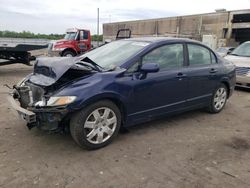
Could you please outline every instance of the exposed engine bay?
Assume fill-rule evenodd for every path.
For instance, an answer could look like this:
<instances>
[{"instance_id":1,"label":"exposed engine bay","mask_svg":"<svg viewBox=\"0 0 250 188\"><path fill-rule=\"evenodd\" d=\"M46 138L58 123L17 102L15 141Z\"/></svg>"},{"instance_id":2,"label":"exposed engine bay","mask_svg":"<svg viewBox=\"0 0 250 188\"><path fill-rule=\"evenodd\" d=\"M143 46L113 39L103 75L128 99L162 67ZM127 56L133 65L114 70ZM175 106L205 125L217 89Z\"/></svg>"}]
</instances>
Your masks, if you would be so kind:
<instances>
[{"instance_id":1,"label":"exposed engine bay","mask_svg":"<svg viewBox=\"0 0 250 188\"><path fill-rule=\"evenodd\" d=\"M65 72L63 76L53 84L49 86L41 86L33 83L29 80L24 81L20 86L14 86L16 92L14 93L14 97L18 99L20 103L21 107L25 108L30 107L39 107L46 106L46 102L50 97L52 95L59 89L72 82L80 78L93 74L92 72L88 71L79 70L72 68ZM43 105L41 105L42 103L43 101Z\"/></svg>"},{"instance_id":2,"label":"exposed engine bay","mask_svg":"<svg viewBox=\"0 0 250 188\"><path fill-rule=\"evenodd\" d=\"M15 100L19 101L21 107L35 113L37 117L34 121L28 122L28 127L31 128L36 126L46 130L53 130L58 128L58 122L62 120L64 114L67 113L62 106L51 105L56 99L56 97L52 97L58 90L79 79L81 79L97 72L99 70L90 64L82 61L77 58L49 58L51 59L45 58L37 62L34 66L34 72L25 78L18 84L13 86L14 90L13 89L12 95ZM66 100L71 100L72 96L71 98Z\"/></svg>"}]
</instances>

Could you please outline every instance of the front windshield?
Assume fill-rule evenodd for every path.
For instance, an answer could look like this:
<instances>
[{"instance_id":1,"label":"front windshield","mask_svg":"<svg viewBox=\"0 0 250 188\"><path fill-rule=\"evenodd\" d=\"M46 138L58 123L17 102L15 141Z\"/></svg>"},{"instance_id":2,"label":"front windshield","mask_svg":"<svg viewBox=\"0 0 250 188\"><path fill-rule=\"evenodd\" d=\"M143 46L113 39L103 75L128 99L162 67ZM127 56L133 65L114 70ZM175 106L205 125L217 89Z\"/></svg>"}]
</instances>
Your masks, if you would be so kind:
<instances>
[{"instance_id":1,"label":"front windshield","mask_svg":"<svg viewBox=\"0 0 250 188\"><path fill-rule=\"evenodd\" d=\"M74 40L76 35L76 32L67 32L64 38L64 39L69 40Z\"/></svg>"},{"instance_id":2,"label":"front windshield","mask_svg":"<svg viewBox=\"0 0 250 188\"><path fill-rule=\"evenodd\" d=\"M95 49L82 55L82 57L87 57L99 65L104 68L109 69L113 67L119 66L123 63L129 58L140 51L146 46L150 44L147 42L143 42L124 40L118 40L120 41L115 41Z\"/></svg>"},{"instance_id":3,"label":"front windshield","mask_svg":"<svg viewBox=\"0 0 250 188\"><path fill-rule=\"evenodd\" d=\"M234 50L233 51L231 54L231 55L244 56L250 57L250 43L244 43L239 46Z\"/></svg>"}]
</instances>

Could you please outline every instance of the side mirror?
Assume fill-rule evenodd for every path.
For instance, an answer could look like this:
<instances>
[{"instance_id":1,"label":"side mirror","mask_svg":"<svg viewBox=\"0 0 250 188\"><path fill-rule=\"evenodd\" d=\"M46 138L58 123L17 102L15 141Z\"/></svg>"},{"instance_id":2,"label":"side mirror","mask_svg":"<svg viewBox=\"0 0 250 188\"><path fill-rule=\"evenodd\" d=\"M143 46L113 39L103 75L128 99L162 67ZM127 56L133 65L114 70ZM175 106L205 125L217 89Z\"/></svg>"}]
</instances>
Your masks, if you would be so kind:
<instances>
[{"instance_id":1,"label":"side mirror","mask_svg":"<svg viewBox=\"0 0 250 188\"><path fill-rule=\"evenodd\" d=\"M142 65L140 69L141 72L146 73L151 73L158 72L160 68L159 69L159 64L155 63L146 63Z\"/></svg>"}]
</instances>

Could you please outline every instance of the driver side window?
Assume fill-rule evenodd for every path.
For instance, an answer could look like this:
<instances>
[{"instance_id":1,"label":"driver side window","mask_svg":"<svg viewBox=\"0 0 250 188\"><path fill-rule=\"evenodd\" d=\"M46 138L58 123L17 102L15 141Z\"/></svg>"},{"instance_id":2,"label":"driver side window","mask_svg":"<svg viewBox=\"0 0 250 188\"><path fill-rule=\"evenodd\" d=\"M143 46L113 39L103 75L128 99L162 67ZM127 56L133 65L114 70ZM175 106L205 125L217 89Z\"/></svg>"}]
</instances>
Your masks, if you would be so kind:
<instances>
[{"instance_id":1,"label":"driver side window","mask_svg":"<svg viewBox=\"0 0 250 188\"><path fill-rule=\"evenodd\" d=\"M142 59L140 63L139 61L132 65L127 71L129 73L137 72L142 64L149 63L158 63L160 68L160 71L168 69L182 67L183 65L184 59L183 48L183 44L169 44L157 48L151 51L144 56L143 55Z\"/></svg>"},{"instance_id":2,"label":"driver side window","mask_svg":"<svg viewBox=\"0 0 250 188\"><path fill-rule=\"evenodd\" d=\"M132 65L126 72L128 73L132 73L137 72L139 71L140 63L141 65L140 61L138 61Z\"/></svg>"},{"instance_id":3,"label":"driver side window","mask_svg":"<svg viewBox=\"0 0 250 188\"><path fill-rule=\"evenodd\" d=\"M88 38L88 32L86 31L82 30L79 32L80 36L78 34L78 41L79 39L82 40L87 40Z\"/></svg>"},{"instance_id":4,"label":"driver side window","mask_svg":"<svg viewBox=\"0 0 250 188\"><path fill-rule=\"evenodd\" d=\"M170 45L165 45L157 48L153 50L147 54L142 58L142 64L149 63L158 63L160 67L160 71L168 69L182 67L183 65L184 58L183 55L183 45L181 44L168 44Z\"/></svg>"}]
</instances>

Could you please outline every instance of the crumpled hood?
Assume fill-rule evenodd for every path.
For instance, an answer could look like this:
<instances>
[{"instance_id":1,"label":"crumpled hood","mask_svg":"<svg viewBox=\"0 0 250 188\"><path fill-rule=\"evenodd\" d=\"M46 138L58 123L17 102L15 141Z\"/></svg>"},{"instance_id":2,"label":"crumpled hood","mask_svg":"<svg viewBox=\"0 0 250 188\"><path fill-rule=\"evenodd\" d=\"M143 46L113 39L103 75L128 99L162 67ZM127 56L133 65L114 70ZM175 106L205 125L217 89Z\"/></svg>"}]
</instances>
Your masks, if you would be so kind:
<instances>
[{"instance_id":1,"label":"crumpled hood","mask_svg":"<svg viewBox=\"0 0 250 188\"><path fill-rule=\"evenodd\" d=\"M48 86L51 85L57 81L67 70L71 68L74 64L82 59L82 57L44 57L42 58L38 58L38 59L34 66L34 70L32 75L30 76L29 80L34 83L38 85L44 86Z\"/></svg>"},{"instance_id":2,"label":"crumpled hood","mask_svg":"<svg viewBox=\"0 0 250 188\"><path fill-rule=\"evenodd\" d=\"M250 69L250 57L245 57L232 55L228 55L224 57L225 59L235 64L235 66L240 67L249 67Z\"/></svg>"}]
</instances>

